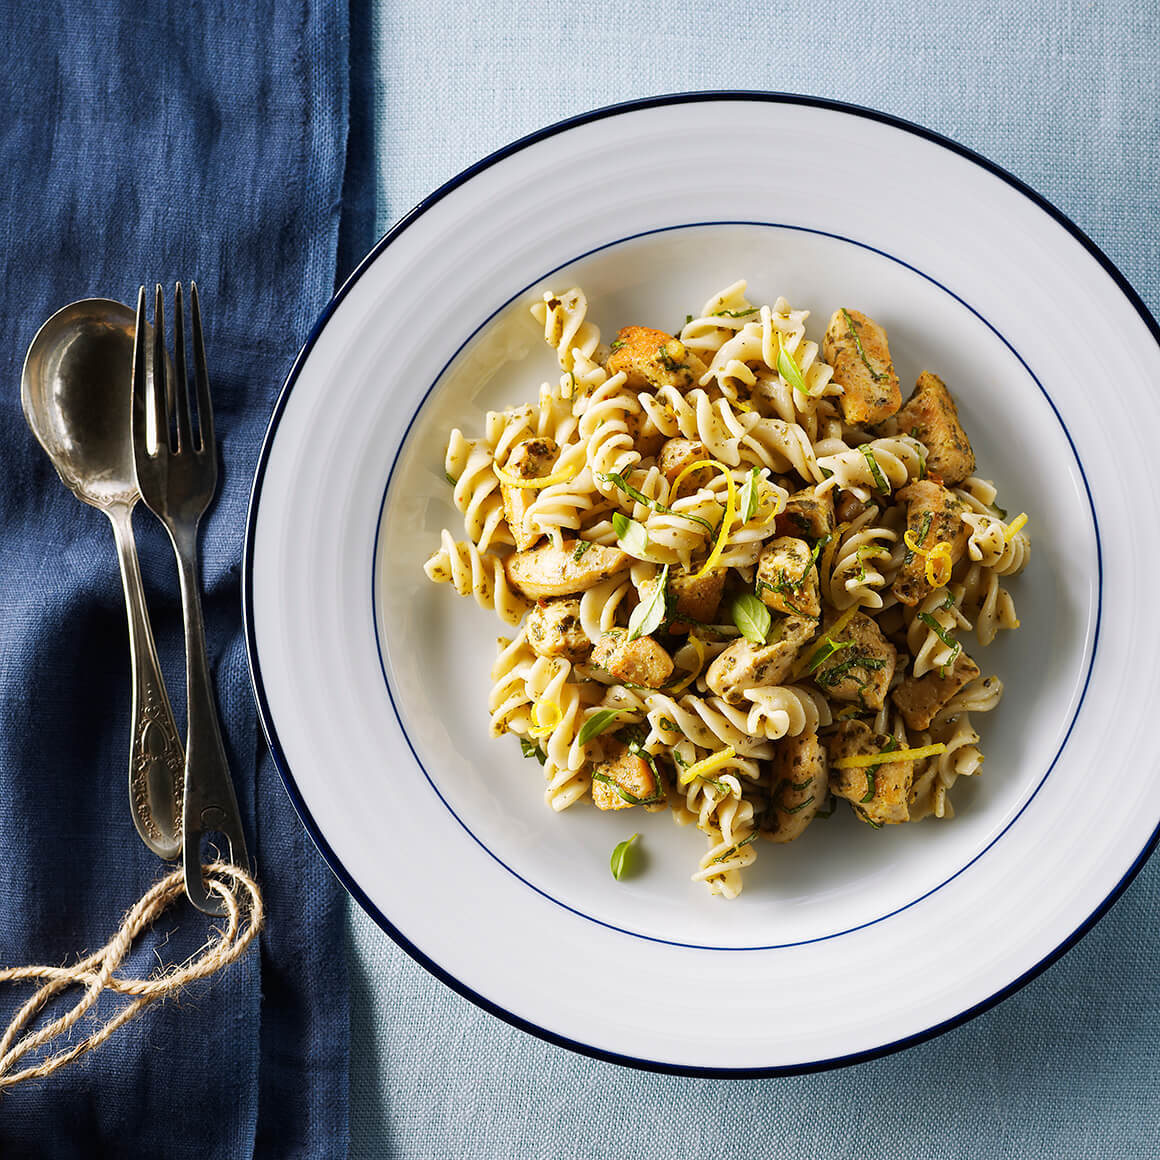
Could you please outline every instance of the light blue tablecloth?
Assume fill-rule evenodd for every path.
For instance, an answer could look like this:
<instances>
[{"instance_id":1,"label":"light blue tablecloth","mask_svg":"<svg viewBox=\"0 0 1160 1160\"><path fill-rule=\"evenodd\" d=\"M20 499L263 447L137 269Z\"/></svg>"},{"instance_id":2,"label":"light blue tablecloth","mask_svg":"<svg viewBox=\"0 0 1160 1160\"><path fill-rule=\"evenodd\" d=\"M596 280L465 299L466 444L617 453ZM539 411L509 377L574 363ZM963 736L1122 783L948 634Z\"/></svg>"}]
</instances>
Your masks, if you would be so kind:
<instances>
[{"instance_id":1,"label":"light blue tablecloth","mask_svg":"<svg viewBox=\"0 0 1160 1160\"><path fill-rule=\"evenodd\" d=\"M874 106L946 133L1010 170L1056 204L1105 250L1155 313L1160 305L1160 7L1152 0L980 4L878 0L767 4L642 0L632 7L604 0L575 5L497 0L473 10L442 0L420 5L378 0L371 13L352 20L356 62L351 144L354 172L368 148L375 204L351 204L348 258L446 178L519 135L572 114L632 97L692 89L751 88L809 93ZM372 1157L633 1157L725 1160L732 1157L1049 1158L1153 1160L1160 1152L1160 865L1154 858L1108 915L1076 949L1014 997L963 1027L899 1055L816 1076L744 1082L678 1079L639 1073L580 1057L512 1029L455 995L409 959L352 904L349 947L352 976L352 1155Z\"/></svg>"}]
</instances>

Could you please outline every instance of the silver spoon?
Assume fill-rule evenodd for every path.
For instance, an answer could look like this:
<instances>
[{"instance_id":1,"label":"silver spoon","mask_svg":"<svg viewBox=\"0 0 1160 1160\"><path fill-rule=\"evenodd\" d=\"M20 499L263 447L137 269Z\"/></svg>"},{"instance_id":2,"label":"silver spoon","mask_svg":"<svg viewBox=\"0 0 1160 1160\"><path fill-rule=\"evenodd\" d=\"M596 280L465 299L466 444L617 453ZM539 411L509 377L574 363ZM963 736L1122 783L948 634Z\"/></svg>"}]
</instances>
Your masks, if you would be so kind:
<instances>
[{"instance_id":1,"label":"silver spoon","mask_svg":"<svg viewBox=\"0 0 1160 1160\"><path fill-rule=\"evenodd\" d=\"M180 855L184 753L161 673L147 611L131 521L133 508L140 498L134 463L131 417L135 314L128 306L107 299L86 299L64 307L44 324L29 347L22 376L22 402L25 418L66 486L82 501L104 512L112 522L128 614L133 692L132 696L129 789L134 824L148 847L167 860Z\"/></svg>"}]
</instances>

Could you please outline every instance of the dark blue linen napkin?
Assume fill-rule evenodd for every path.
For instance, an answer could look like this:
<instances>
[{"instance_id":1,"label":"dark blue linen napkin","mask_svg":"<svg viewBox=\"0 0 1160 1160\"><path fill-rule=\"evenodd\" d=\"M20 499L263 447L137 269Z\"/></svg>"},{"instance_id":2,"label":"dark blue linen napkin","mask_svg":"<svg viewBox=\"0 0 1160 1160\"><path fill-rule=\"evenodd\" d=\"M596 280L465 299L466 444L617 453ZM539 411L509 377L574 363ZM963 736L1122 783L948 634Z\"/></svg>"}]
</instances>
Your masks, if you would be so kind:
<instances>
[{"instance_id":1,"label":"dark blue linen napkin","mask_svg":"<svg viewBox=\"0 0 1160 1160\"><path fill-rule=\"evenodd\" d=\"M218 498L202 528L203 570L209 651L240 803L269 913L260 951L173 1001L153 1005L104 1045L56 1074L0 1093L0 1155L18 1157L334 1157L347 1152L348 1009L342 894L293 813L257 727L241 629L240 568L249 485L269 413L293 357L333 290L346 138L349 44L346 4L305 0L173 5L157 0L26 3L5 10L5 68L0 71L0 158L7 191L0 204L0 714L0 966L60 962L105 944L127 908L168 869L135 836L127 800L129 681L126 621L108 520L67 493L23 422L18 388L25 350L42 321L70 300L99 295L133 303L139 283L196 279L202 292L222 471ZM141 505L134 519L151 613L178 720L184 720L181 620L175 566L160 526ZM210 926L185 902L123 969L137 976L197 952ZM29 991L0 990L0 1022L5 1023Z\"/></svg>"}]
</instances>

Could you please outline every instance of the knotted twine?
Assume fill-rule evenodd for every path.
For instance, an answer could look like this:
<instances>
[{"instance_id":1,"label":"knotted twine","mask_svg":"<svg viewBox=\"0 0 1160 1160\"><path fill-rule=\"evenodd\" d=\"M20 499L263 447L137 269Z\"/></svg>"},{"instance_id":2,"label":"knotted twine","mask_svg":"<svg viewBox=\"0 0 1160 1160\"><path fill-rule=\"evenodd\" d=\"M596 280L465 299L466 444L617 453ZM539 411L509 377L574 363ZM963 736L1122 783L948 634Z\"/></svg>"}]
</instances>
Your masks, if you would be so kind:
<instances>
[{"instance_id":1,"label":"knotted twine","mask_svg":"<svg viewBox=\"0 0 1160 1160\"><path fill-rule=\"evenodd\" d=\"M174 994L192 982L222 970L242 956L262 927L265 911L258 886L248 873L233 864L217 861L203 867L209 893L218 895L225 908L226 928L216 928L200 954L179 967L164 969L146 979L120 978L114 974L137 938L184 894L184 873L180 867L155 884L127 913L119 929L107 945L69 967L29 966L0 970L0 983L33 979L48 981L21 1007L0 1039L0 1090L30 1078L47 1076L99 1045L151 1003ZM85 1039L20 1071L12 1070L23 1057L71 1029L97 1001L104 990L133 998ZM29 1024L51 998L70 987L84 985L84 993L70 1010L35 1031Z\"/></svg>"}]
</instances>

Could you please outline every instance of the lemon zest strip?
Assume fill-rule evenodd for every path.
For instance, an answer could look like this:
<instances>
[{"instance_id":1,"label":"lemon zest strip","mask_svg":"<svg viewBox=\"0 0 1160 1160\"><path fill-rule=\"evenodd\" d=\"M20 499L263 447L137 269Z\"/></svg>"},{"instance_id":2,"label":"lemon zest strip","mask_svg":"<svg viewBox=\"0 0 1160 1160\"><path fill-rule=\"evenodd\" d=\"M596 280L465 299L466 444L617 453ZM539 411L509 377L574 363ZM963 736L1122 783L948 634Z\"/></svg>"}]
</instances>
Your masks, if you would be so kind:
<instances>
[{"instance_id":1,"label":"lemon zest strip","mask_svg":"<svg viewBox=\"0 0 1160 1160\"><path fill-rule=\"evenodd\" d=\"M1010 542L1013 538L1023 527L1028 521L1027 513L1023 512L1013 520L1009 526L1005 529L1004 538L1004 542Z\"/></svg>"},{"instance_id":2,"label":"lemon zest strip","mask_svg":"<svg viewBox=\"0 0 1160 1160\"><path fill-rule=\"evenodd\" d=\"M901 761L912 761L944 753L948 747L943 743L936 743L927 746L883 751L871 754L853 755L839 759L833 763L833 767L839 769L849 769L862 768Z\"/></svg>"},{"instance_id":3,"label":"lemon zest strip","mask_svg":"<svg viewBox=\"0 0 1160 1160\"><path fill-rule=\"evenodd\" d=\"M722 463L713 459L697 460L687 466L679 473L670 490L670 507L674 503L681 484L686 476L693 471L705 467L711 467L719 471L725 478L727 487L727 500L716 541L709 555L700 569L692 575L691 579L699 579L713 569L722 553L737 511L737 489L730 470Z\"/></svg>"},{"instance_id":4,"label":"lemon zest strip","mask_svg":"<svg viewBox=\"0 0 1160 1160\"><path fill-rule=\"evenodd\" d=\"M580 465L576 464L559 469L543 477L525 479L512 475L497 464L493 464L493 471L501 482L509 486L521 489L540 489L568 481L580 472Z\"/></svg>"},{"instance_id":5,"label":"lemon zest strip","mask_svg":"<svg viewBox=\"0 0 1160 1160\"><path fill-rule=\"evenodd\" d=\"M696 778L710 774L728 764L735 756L735 749L731 746L714 753L690 766L681 772L677 783L682 786L687 785Z\"/></svg>"},{"instance_id":6,"label":"lemon zest strip","mask_svg":"<svg viewBox=\"0 0 1160 1160\"><path fill-rule=\"evenodd\" d=\"M700 674L704 666L705 656L704 644L700 638L690 632L689 637L689 643L693 645L696 656L696 667L683 678L680 682L669 689L668 693L679 693L689 686Z\"/></svg>"}]
</instances>

